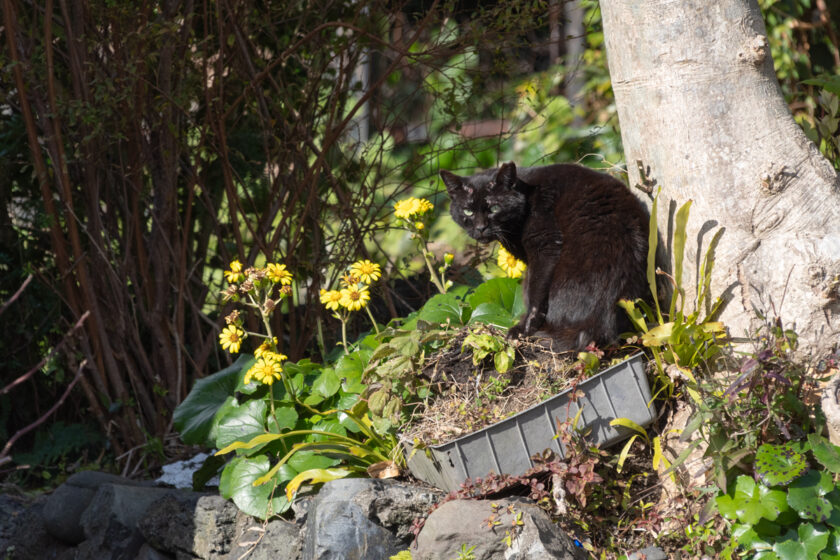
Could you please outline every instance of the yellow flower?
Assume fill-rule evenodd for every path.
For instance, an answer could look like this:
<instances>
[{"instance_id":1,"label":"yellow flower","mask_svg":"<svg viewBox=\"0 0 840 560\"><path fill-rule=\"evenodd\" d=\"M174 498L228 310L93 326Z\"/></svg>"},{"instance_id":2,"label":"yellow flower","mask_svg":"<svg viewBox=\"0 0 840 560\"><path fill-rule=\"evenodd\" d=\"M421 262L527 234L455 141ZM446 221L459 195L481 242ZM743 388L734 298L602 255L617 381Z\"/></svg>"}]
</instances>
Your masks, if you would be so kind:
<instances>
[{"instance_id":1,"label":"yellow flower","mask_svg":"<svg viewBox=\"0 0 840 560\"><path fill-rule=\"evenodd\" d=\"M254 352L255 357L259 358L270 352L273 352L273 349L276 348L277 342L277 338L273 337L271 341L264 341Z\"/></svg>"},{"instance_id":2,"label":"yellow flower","mask_svg":"<svg viewBox=\"0 0 840 560\"><path fill-rule=\"evenodd\" d=\"M266 272L269 279L274 283L279 283L282 285L290 285L292 281L292 277L291 273L287 271L286 266L282 264L273 263L269 263L266 268Z\"/></svg>"},{"instance_id":3,"label":"yellow flower","mask_svg":"<svg viewBox=\"0 0 840 560\"><path fill-rule=\"evenodd\" d=\"M320 292L320 299L321 303L325 305L328 310L336 310L339 308L340 302L342 298L341 293L337 290L332 290L328 291L323 289Z\"/></svg>"},{"instance_id":4,"label":"yellow flower","mask_svg":"<svg viewBox=\"0 0 840 560\"><path fill-rule=\"evenodd\" d=\"M419 222L415 222L415 228L418 230L420 230L424 229L425 225L421 222L417 221Z\"/></svg>"},{"instance_id":5,"label":"yellow flower","mask_svg":"<svg viewBox=\"0 0 840 560\"><path fill-rule=\"evenodd\" d=\"M511 254L502 246L500 244L497 262L498 266L504 270L508 277L513 278L517 278L521 277L526 268L526 265Z\"/></svg>"},{"instance_id":6,"label":"yellow flower","mask_svg":"<svg viewBox=\"0 0 840 560\"><path fill-rule=\"evenodd\" d=\"M233 283L240 282L244 277L242 270L242 264L239 260L234 260L229 264L230 270L224 272L225 277L228 283Z\"/></svg>"},{"instance_id":7,"label":"yellow flower","mask_svg":"<svg viewBox=\"0 0 840 560\"><path fill-rule=\"evenodd\" d=\"M276 380L281 380L282 368L280 362L270 358L263 357L258 359L256 363L248 370L243 381L246 385L253 379L265 384L270 385Z\"/></svg>"},{"instance_id":8,"label":"yellow flower","mask_svg":"<svg viewBox=\"0 0 840 560\"><path fill-rule=\"evenodd\" d=\"M394 213L397 218L401 218L407 220L414 216L419 216L424 214L434 208L433 204L426 199L412 197L399 201L394 204L395 209Z\"/></svg>"},{"instance_id":9,"label":"yellow flower","mask_svg":"<svg viewBox=\"0 0 840 560\"><path fill-rule=\"evenodd\" d=\"M443 257L445 265L451 265L454 260L454 254L450 253L444 253Z\"/></svg>"},{"instance_id":10,"label":"yellow flower","mask_svg":"<svg viewBox=\"0 0 840 560\"><path fill-rule=\"evenodd\" d=\"M232 353L238 353L242 342L247 335L244 331L234 324L232 324L223 329L219 336L220 344L222 348Z\"/></svg>"},{"instance_id":11,"label":"yellow flower","mask_svg":"<svg viewBox=\"0 0 840 560\"><path fill-rule=\"evenodd\" d=\"M367 286L357 287L359 286L351 286L340 291L340 305L352 311L355 311L365 307L370 299L370 295Z\"/></svg>"},{"instance_id":12,"label":"yellow flower","mask_svg":"<svg viewBox=\"0 0 840 560\"><path fill-rule=\"evenodd\" d=\"M350 266L350 273L362 282L369 284L378 280L381 276L381 269L379 264L374 263L369 260L361 260L354 263Z\"/></svg>"},{"instance_id":13,"label":"yellow flower","mask_svg":"<svg viewBox=\"0 0 840 560\"><path fill-rule=\"evenodd\" d=\"M357 285L361 280L352 273L343 275L340 279L340 284L344 287L348 287Z\"/></svg>"}]
</instances>

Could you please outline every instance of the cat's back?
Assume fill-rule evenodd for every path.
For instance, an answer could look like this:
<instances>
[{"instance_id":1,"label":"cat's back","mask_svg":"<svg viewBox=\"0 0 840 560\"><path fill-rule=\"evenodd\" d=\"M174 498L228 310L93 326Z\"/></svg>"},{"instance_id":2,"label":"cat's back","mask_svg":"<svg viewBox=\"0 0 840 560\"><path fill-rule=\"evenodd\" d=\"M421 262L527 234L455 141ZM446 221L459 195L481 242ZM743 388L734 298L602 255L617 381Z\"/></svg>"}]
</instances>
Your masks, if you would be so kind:
<instances>
[{"instance_id":1,"label":"cat's back","mask_svg":"<svg viewBox=\"0 0 840 560\"><path fill-rule=\"evenodd\" d=\"M521 180L534 187L534 206L543 211L561 212L565 214L577 211L584 220L586 216L598 216L602 218L610 214L621 215L633 221L647 222L645 208L624 183L609 175L580 165L564 163L537 167L520 168L518 175Z\"/></svg>"}]
</instances>

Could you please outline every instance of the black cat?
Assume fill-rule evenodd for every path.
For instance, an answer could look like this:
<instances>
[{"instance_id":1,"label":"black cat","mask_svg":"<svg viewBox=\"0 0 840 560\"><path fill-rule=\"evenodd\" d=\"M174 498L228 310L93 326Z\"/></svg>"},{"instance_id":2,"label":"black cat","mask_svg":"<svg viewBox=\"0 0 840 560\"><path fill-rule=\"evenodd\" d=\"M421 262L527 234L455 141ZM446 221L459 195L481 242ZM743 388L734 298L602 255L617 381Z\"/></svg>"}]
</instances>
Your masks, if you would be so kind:
<instances>
[{"instance_id":1,"label":"black cat","mask_svg":"<svg viewBox=\"0 0 840 560\"><path fill-rule=\"evenodd\" d=\"M468 177L460 177L443 169L440 173L450 195L452 217L473 238L481 242L499 241L508 251L528 265L524 280L525 315L508 333L509 337L537 335L550 337L559 343L560 350L582 349L591 342L606 344L615 341L621 332L631 329L625 314L616 304L619 299L650 298L645 275L648 246L648 213L624 184L608 175L578 165L564 164L519 169L511 162L497 168Z\"/></svg>"}]
</instances>

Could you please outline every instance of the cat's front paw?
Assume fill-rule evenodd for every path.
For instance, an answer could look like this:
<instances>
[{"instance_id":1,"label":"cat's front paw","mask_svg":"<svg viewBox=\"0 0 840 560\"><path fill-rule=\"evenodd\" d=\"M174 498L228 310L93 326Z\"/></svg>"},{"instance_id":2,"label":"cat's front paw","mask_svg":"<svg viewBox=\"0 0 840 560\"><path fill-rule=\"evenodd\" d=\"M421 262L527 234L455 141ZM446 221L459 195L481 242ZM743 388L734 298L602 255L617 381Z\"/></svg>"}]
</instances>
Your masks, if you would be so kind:
<instances>
[{"instance_id":1,"label":"cat's front paw","mask_svg":"<svg viewBox=\"0 0 840 560\"><path fill-rule=\"evenodd\" d=\"M507 338L513 340L530 336L538 329L534 325L534 321L523 320L509 329L507 334Z\"/></svg>"},{"instance_id":2,"label":"cat's front paw","mask_svg":"<svg viewBox=\"0 0 840 560\"><path fill-rule=\"evenodd\" d=\"M511 340L515 340L520 338L526 336L524 326L521 322L516 325L510 327L507 333L507 338Z\"/></svg>"}]
</instances>

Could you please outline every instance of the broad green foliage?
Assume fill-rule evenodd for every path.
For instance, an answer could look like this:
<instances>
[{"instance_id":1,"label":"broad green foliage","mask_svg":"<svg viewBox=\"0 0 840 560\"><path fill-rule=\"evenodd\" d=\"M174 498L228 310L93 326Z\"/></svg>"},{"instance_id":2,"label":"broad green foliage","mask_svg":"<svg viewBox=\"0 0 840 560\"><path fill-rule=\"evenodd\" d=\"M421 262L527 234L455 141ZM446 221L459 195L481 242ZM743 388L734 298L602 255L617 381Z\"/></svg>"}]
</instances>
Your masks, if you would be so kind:
<instances>
[{"instance_id":1,"label":"broad green foliage","mask_svg":"<svg viewBox=\"0 0 840 560\"><path fill-rule=\"evenodd\" d=\"M732 522L732 540L723 553L723 558L732 558L737 551L739 558L768 559L838 559L838 539L840 535L840 489L828 472L807 469L807 454L817 446L825 453L827 446L835 455L840 449L815 434L796 445L762 445L756 457L756 472L762 481L757 483L751 477L744 475L738 476L729 492L720 495L714 500L721 515Z\"/></svg>"},{"instance_id":2,"label":"broad green foliage","mask_svg":"<svg viewBox=\"0 0 840 560\"><path fill-rule=\"evenodd\" d=\"M403 406L426 397L429 391L420 381L420 375L429 354L451 344L461 327L470 326L470 331L463 343L464 348L471 347L476 365L492 353L495 368L500 372L506 372L511 367L515 356L513 348L506 340L485 330L483 325L490 325L506 329L515 323L524 310L520 279L498 278L486 281L473 289L463 286L454 286L445 293L432 296L419 311L399 326L389 326L377 336L378 345L374 351L364 375L364 382L375 388L367 399L378 426L388 427L398 424Z\"/></svg>"}]
</instances>

